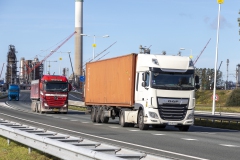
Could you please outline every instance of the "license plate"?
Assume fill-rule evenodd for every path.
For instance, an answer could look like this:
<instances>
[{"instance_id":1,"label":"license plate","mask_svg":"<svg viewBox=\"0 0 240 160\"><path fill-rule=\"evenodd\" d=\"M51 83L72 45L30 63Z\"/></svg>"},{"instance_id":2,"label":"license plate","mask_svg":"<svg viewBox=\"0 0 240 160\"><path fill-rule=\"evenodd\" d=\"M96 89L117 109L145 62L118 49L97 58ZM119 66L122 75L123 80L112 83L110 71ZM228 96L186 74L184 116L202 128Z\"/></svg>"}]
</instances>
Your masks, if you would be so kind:
<instances>
[{"instance_id":1,"label":"license plate","mask_svg":"<svg viewBox=\"0 0 240 160\"><path fill-rule=\"evenodd\" d=\"M168 122L168 125L177 125L177 122Z\"/></svg>"},{"instance_id":2,"label":"license plate","mask_svg":"<svg viewBox=\"0 0 240 160\"><path fill-rule=\"evenodd\" d=\"M54 108L53 111L59 111L59 109Z\"/></svg>"}]
</instances>

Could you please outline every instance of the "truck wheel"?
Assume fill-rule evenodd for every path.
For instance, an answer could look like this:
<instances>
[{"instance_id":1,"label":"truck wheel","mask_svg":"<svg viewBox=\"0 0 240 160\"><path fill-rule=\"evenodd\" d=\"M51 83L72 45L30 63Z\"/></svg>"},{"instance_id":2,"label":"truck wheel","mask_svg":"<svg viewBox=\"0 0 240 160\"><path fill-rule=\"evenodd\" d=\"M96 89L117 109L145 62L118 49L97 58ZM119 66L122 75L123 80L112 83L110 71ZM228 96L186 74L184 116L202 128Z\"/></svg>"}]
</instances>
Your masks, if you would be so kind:
<instances>
[{"instance_id":1,"label":"truck wheel","mask_svg":"<svg viewBox=\"0 0 240 160\"><path fill-rule=\"evenodd\" d=\"M104 107L101 107L100 112L100 119L102 123L108 123L109 119L109 117L104 117L104 109L105 111Z\"/></svg>"},{"instance_id":2,"label":"truck wheel","mask_svg":"<svg viewBox=\"0 0 240 160\"><path fill-rule=\"evenodd\" d=\"M180 126L178 127L180 131L188 131L190 127L191 126Z\"/></svg>"},{"instance_id":3,"label":"truck wheel","mask_svg":"<svg viewBox=\"0 0 240 160\"><path fill-rule=\"evenodd\" d=\"M96 110L95 107L92 107L91 110L91 118L92 122L96 122L96 112L95 114Z\"/></svg>"},{"instance_id":4,"label":"truck wheel","mask_svg":"<svg viewBox=\"0 0 240 160\"><path fill-rule=\"evenodd\" d=\"M128 127L128 123L125 122L125 117L124 119L125 116L124 111L121 111L120 118L120 125L123 127Z\"/></svg>"},{"instance_id":5,"label":"truck wheel","mask_svg":"<svg viewBox=\"0 0 240 160\"><path fill-rule=\"evenodd\" d=\"M101 118L100 120L101 114L101 108L103 107L98 106L96 109L95 107L96 111L96 121L97 123L101 123Z\"/></svg>"},{"instance_id":6,"label":"truck wheel","mask_svg":"<svg viewBox=\"0 0 240 160\"><path fill-rule=\"evenodd\" d=\"M140 110L139 114L138 115L138 125L140 130L148 130L149 125L145 124L144 123L144 117L143 110Z\"/></svg>"}]
</instances>

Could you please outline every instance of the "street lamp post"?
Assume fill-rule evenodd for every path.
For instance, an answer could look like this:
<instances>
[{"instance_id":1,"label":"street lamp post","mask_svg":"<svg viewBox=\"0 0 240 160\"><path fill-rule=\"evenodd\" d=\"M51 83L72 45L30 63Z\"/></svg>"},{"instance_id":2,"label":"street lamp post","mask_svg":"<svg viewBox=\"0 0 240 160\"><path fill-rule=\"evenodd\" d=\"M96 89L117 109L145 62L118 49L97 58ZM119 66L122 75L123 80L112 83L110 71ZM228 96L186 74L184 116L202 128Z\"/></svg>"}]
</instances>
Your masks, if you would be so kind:
<instances>
[{"instance_id":1,"label":"street lamp post","mask_svg":"<svg viewBox=\"0 0 240 160\"><path fill-rule=\"evenodd\" d=\"M48 72L50 76L50 69L51 65L50 67L50 62L58 62L56 61L46 61L49 62L49 67L48 65L49 69L49 71Z\"/></svg>"},{"instance_id":2,"label":"street lamp post","mask_svg":"<svg viewBox=\"0 0 240 160\"><path fill-rule=\"evenodd\" d=\"M216 49L215 64L214 79L213 97L212 100L213 98L212 109L212 115L216 114L215 113L215 105L216 89L216 82L217 70L218 54L218 50L219 36L219 32L220 20L220 16L221 4L225 1L223 0L218 0L219 7L218 8L218 16L217 31L217 36Z\"/></svg>"},{"instance_id":3,"label":"street lamp post","mask_svg":"<svg viewBox=\"0 0 240 160\"><path fill-rule=\"evenodd\" d=\"M59 69L59 75L61 75L61 65L62 57L62 53L70 53L68 52L72 53L70 51L66 52L64 52L60 51L60 53L59 51L60 55L59 62L60 60Z\"/></svg>"},{"instance_id":4,"label":"street lamp post","mask_svg":"<svg viewBox=\"0 0 240 160\"><path fill-rule=\"evenodd\" d=\"M190 50L190 57L192 60L192 49L190 49L180 48L180 50Z\"/></svg>"},{"instance_id":5,"label":"street lamp post","mask_svg":"<svg viewBox=\"0 0 240 160\"><path fill-rule=\"evenodd\" d=\"M96 37L107 38L109 37L109 35L99 36L93 35L93 36L85 34L81 34L79 35L84 36L93 37L93 45L92 43L93 51L93 59L92 60L96 59L95 58L95 49L97 45L96 44Z\"/></svg>"}]
</instances>

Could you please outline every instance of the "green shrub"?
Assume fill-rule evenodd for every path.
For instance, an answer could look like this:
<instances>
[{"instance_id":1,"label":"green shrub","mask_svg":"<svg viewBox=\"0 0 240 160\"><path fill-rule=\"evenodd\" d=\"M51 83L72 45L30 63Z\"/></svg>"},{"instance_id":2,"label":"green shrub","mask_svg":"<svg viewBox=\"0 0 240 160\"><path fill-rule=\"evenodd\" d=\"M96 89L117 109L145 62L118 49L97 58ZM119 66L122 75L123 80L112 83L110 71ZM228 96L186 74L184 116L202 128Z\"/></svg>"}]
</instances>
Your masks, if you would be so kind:
<instances>
[{"instance_id":1,"label":"green shrub","mask_svg":"<svg viewBox=\"0 0 240 160\"><path fill-rule=\"evenodd\" d=\"M240 89L237 89L233 90L233 91L230 95L230 97L229 95L226 102L226 106L240 106Z\"/></svg>"}]
</instances>

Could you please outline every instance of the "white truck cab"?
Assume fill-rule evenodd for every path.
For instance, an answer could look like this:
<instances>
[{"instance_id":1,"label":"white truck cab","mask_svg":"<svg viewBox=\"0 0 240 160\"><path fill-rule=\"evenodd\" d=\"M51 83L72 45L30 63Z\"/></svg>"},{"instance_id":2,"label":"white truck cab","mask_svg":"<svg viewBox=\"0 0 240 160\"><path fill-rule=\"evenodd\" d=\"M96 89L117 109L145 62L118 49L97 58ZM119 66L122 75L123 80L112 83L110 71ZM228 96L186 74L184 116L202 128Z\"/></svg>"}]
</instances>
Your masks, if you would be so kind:
<instances>
[{"instance_id":1,"label":"white truck cab","mask_svg":"<svg viewBox=\"0 0 240 160\"><path fill-rule=\"evenodd\" d=\"M159 128L163 128L167 125L172 125L179 128L179 130L183 131L187 131L190 126L194 124L195 91L195 88L200 88L197 84L199 80L194 74L194 68L192 60L188 57L165 55L142 54L138 54L137 59L136 67L135 88L135 102L133 110L125 110L123 116L120 116L120 124L123 126L127 124L137 124L140 129L143 130L148 129L149 125L153 127Z\"/></svg>"}]
</instances>

